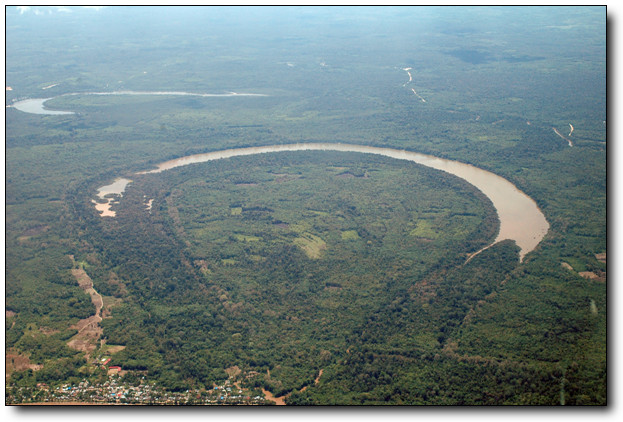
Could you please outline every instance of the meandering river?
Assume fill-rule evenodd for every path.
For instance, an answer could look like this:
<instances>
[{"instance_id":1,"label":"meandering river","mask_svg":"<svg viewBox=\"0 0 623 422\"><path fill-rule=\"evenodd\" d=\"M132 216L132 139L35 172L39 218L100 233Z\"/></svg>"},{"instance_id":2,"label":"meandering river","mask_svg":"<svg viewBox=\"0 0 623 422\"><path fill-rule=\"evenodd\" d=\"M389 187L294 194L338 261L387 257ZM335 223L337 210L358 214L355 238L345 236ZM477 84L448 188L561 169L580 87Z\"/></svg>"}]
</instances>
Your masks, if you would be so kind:
<instances>
[{"instance_id":1,"label":"meandering river","mask_svg":"<svg viewBox=\"0 0 623 422\"><path fill-rule=\"evenodd\" d=\"M497 212L500 222L500 230L493 244L506 239L514 240L520 249L520 257L521 261L526 254L534 250L549 230L549 224L534 200L521 191L509 181L493 173L468 164L419 153L395 149L351 144L329 143L301 143L297 144L278 145L231 149L187 156L157 164L156 169L144 171L136 174L152 174L191 164L240 156L291 151L334 151L373 154L409 161L449 173L458 176L482 191L491 201ZM122 190L116 194L122 194Z\"/></svg>"},{"instance_id":2,"label":"meandering river","mask_svg":"<svg viewBox=\"0 0 623 422\"><path fill-rule=\"evenodd\" d=\"M133 95L138 96L142 95L157 96L186 96L209 97L262 97L267 95L263 94L230 92L219 94L199 93L195 93L180 91L143 91L121 90L122 91L71 93L63 94L56 97L47 98L29 99L18 101L9 106L24 112L34 114L59 115L76 114L72 111L68 111L52 110L45 108L45 103L51 99L67 96L92 95L102 96L125 95Z\"/></svg>"},{"instance_id":3,"label":"meandering river","mask_svg":"<svg viewBox=\"0 0 623 422\"><path fill-rule=\"evenodd\" d=\"M239 156L288 151L311 151L315 150L351 152L373 154L409 161L447 172L463 179L480 190L491 200L500 220L500 228L499 233L493 244L506 239L514 240L520 248L520 260L537 246L549 230L549 223L534 201L507 180L495 174L468 164L418 153L395 149L349 144L325 143L304 143L298 144L280 145L232 149L188 156L169 161L159 164L155 170L146 171L138 174L157 173L180 166ZM38 99L27 99L13 103L11 107L27 113L55 115L74 114L73 111L50 110L44 107L46 102L52 99L64 96L87 95L146 95L210 97L265 96L261 94L231 92L220 94L194 93L181 91L128 91L72 93L64 94L57 97ZM122 195L130 180L119 178L110 185L100 188L98 195L101 199L107 199L107 203L98 203L94 201L96 208L103 217L114 217L115 213L111 209L112 198L104 198L107 194Z\"/></svg>"},{"instance_id":4,"label":"meandering river","mask_svg":"<svg viewBox=\"0 0 623 422\"><path fill-rule=\"evenodd\" d=\"M44 103L56 97L51 98L37 99L28 99L20 101L14 103L9 107L12 107L23 112L34 114L59 115L76 114L72 111L65 111L51 110L44 107Z\"/></svg>"},{"instance_id":5,"label":"meandering river","mask_svg":"<svg viewBox=\"0 0 623 422\"><path fill-rule=\"evenodd\" d=\"M300 144L281 145L233 149L188 156L162 163L154 170L139 173L139 174L156 173L184 165L239 156L288 151L307 151L314 150L337 151L374 154L413 162L450 173L465 180L479 189L492 201L500 220L500 231L494 243L507 239L514 240L520 248L520 260L537 246L549 230L549 223L534 201L505 179L495 174L468 164L403 150L348 144L322 143L306 143ZM64 94L57 97L38 99L27 99L13 103L11 107L28 113L54 115L75 114L71 111L49 110L44 107L46 102L54 98L78 95L155 95L213 97L266 96L262 94L227 92L222 94L193 93L181 91L127 91L72 93ZM122 195L126 185L131 182L127 179L117 179L113 184L99 188L99 196L102 200L106 194ZM109 202L102 204L94 201L97 209L103 216L114 217L115 213L109 209L113 200L106 198Z\"/></svg>"}]
</instances>

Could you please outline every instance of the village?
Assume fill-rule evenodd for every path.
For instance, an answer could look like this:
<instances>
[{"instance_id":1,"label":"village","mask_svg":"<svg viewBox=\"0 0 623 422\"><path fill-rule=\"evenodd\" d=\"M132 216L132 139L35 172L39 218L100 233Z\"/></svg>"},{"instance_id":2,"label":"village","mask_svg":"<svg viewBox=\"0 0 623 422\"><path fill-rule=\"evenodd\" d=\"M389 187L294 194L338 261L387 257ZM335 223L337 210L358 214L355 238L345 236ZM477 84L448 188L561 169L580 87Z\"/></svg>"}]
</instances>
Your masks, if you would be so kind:
<instances>
[{"instance_id":1,"label":"village","mask_svg":"<svg viewBox=\"0 0 623 422\"><path fill-rule=\"evenodd\" d=\"M105 382L101 384L92 384L85 380L75 385L66 384L52 388L44 383L39 383L35 388L23 387L6 389L6 404L37 404L41 405L50 404L83 405L95 404L110 405L268 405L275 403L259 395L251 395L249 391L230 384L229 380L208 390L187 390L180 392L172 392L151 384L142 381L139 385L127 383L118 374L114 374Z\"/></svg>"}]
</instances>

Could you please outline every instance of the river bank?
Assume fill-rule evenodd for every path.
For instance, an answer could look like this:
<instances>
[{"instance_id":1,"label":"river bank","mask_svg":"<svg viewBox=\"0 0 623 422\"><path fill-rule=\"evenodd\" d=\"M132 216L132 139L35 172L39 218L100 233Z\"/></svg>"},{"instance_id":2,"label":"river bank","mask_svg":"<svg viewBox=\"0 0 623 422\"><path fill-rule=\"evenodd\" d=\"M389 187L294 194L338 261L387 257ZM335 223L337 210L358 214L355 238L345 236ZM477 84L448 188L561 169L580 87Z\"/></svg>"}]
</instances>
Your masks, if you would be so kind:
<instances>
[{"instance_id":1,"label":"river bank","mask_svg":"<svg viewBox=\"0 0 623 422\"><path fill-rule=\"evenodd\" d=\"M492 244L508 239L514 240L520 248L520 260L537 246L549 230L549 224L534 200L520 190L509 181L493 173L468 164L410 151L379 147L351 144L329 143L301 143L293 144L277 145L231 149L187 156L164 162L157 165L155 169L140 172L136 175L155 174L182 166L235 157L259 154L293 151L334 151L373 154L412 162L446 172L461 178L477 188L490 199L497 212L500 222L500 229L497 237Z\"/></svg>"}]
</instances>

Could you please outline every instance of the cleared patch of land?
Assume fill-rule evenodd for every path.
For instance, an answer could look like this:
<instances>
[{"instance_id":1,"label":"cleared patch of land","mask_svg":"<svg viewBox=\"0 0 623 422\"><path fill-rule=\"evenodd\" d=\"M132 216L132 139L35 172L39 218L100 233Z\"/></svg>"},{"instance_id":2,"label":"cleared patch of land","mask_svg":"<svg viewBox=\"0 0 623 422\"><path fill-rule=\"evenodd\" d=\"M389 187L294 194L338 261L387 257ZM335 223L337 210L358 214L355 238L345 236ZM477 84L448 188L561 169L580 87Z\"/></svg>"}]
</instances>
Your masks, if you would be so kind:
<instances>
[{"instance_id":1,"label":"cleared patch of land","mask_svg":"<svg viewBox=\"0 0 623 422\"><path fill-rule=\"evenodd\" d=\"M95 314L87 318L81 320L70 328L78 329L78 333L69 340L68 346L76 350L83 351L89 355L95 350L102 335L103 331L99 324L102 320L101 313L103 306L103 298L93 287L93 282L83 268L75 268L71 270L72 274L77 281L79 285L86 293L90 295L92 302L95 307Z\"/></svg>"},{"instance_id":2,"label":"cleared patch of land","mask_svg":"<svg viewBox=\"0 0 623 422\"><path fill-rule=\"evenodd\" d=\"M13 351L7 351L5 356L6 380L10 377L13 372L23 371L28 369L35 370L41 369L43 365L32 364L27 356Z\"/></svg>"},{"instance_id":3,"label":"cleared patch of land","mask_svg":"<svg viewBox=\"0 0 623 422\"><path fill-rule=\"evenodd\" d=\"M360 239L360 237L357 231L355 230L349 230L341 232L341 236L342 240L356 240Z\"/></svg>"},{"instance_id":4,"label":"cleared patch of land","mask_svg":"<svg viewBox=\"0 0 623 422\"><path fill-rule=\"evenodd\" d=\"M294 239L293 243L304 251L309 258L314 259L319 259L321 256L323 251L326 250L326 242L321 238L315 235L308 232L304 232L299 238Z\"/></svg>"},{"instance_id":5,"label":"cleared patch of land","mask_svg":"<svg viewBox=\"0 0 623 422\"><path fill-rule=\"evenodd\" d=\"M417 221L415 228L411 230L409 234L415 237L427 239L435 239L439 236L432 223L428 220L423 219Z\"/></svg>"}]
</instances>

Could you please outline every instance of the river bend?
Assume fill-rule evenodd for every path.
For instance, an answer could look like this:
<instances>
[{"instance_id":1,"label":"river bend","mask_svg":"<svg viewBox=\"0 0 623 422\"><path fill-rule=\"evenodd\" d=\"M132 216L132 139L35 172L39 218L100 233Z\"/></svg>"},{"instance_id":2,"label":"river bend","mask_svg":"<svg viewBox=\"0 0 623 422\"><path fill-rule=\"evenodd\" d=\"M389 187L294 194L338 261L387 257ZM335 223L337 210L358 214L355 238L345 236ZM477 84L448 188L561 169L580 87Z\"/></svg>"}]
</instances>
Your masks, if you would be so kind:
<instances>
[{"instance_id":1,"label":"river bend","mask_svg":"<svg viewBox=\"0 0 623 422\"><path fill-rule=\"evenodd\" d=\"M55 115L61 115L76 114L72 111L51 110L45 107L46 102L55 98L67 96L92 95L99 96L116 96L120 95L151 96L185 96L208 97L263 97L268 95L263 94L230 92L219 94L199 93L195 93L180 91L144 91L123 90L122 91L71 93L63 94L56 97L28 99L17 101L9 106L23 112L34 114Z\"/></svg>"},{"instance_id":2,"label":"river bend","mask_svg":"<svg viewBox=\"0 0 623 422\"><path fill-rule=\"evenodd\" d=\"M520 261L528 253L535 249L549 230L549 224L534 200L520 190L509 181L493 173L468 164L410 151L361 145L334 143L301 143L295 144L278 145L231 149L192 155L164 162L157 165L155 169L141 172L136 174L149 174L158 173L181 166L240 156L291 151L334 151L373 154L409 161L458 176L477 188L490 199L497 212L500 223L500 230L493 244L508 239L515 241L520 249Z\"/></svg>"}]
</instances>

